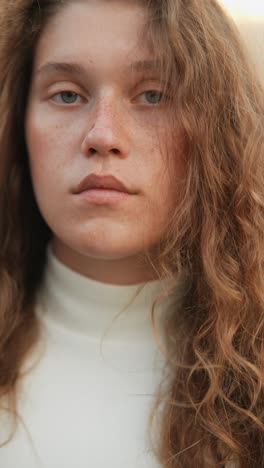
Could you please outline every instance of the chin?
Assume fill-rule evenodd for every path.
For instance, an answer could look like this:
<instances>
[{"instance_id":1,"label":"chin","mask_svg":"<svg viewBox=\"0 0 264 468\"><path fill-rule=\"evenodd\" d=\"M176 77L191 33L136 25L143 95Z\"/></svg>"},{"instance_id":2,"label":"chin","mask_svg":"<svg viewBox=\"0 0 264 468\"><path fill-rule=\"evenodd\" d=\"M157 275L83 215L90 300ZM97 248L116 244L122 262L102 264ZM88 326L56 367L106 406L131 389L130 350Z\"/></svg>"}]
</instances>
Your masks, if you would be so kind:
<instances>
[{"instance_id":1,"label":"chin","mask_svg":"<svg viewBox=\"0 0 264 468\"><path fill-rule=\"evenodd\" d=\"M98 247L99 246L83 245L77 251L82 255L95 259L102 260L119 260L123 258L131 257L132 256L139 255L141 252L136 249L129 249L129 246L126 245L126 248L120 248L120 245L115 246L111 245L107 246L106 245Z\"/></svg>"},{"instance_id":2,"label":"chin","mask_svg":"<svg viewBox=\"0 0 264 468\"><path fill-rule=\"evenodd\" d=\"M132 236L131 231L127 229L117 229L108 229L105 225L103 229L97 229L80 232L76 235L74 244L80 248L77 248L85 254L93 258L104 259L115 259L137 255L145 249L142 240L143 235L137 235L136 231Z\"/></svg>"},{"instance_id":3,"label":"chin","mask_svg":"<svg viewBox=\"0 0 264 468\"><path fill-rule=\"evenodd\" d=\"M104 260L117 260L128 257L140 255L144 249L143 246L137 245L134 243L132 246L125 238L122 243L120 239L107 239L100 240L99 238L95 239L90 239L89 236L80 236L82 237L68 238L56 237L53 243L55 250L62 255L80 255L85 257L89 257L93 259Z\"/></svg>"}]
</instances>

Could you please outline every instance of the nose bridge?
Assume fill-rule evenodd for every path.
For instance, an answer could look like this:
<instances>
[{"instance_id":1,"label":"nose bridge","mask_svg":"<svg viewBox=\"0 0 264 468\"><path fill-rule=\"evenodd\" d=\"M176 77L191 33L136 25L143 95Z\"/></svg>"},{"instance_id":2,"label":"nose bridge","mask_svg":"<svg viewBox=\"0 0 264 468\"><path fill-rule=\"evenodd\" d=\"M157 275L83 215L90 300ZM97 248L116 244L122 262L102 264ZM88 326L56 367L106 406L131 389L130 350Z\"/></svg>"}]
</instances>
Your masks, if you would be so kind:
<instances>
[{"instance_id":1,"label":"nose bridge","mask_svg":"<svg viewBox=\"0 0 264 468\"><path fill-rule=\"evenodd\" d=\"M112 93L108 92L98 97L95 107L94 127L99 127L111 128L117 113L117 106L118 104L117 99Z\"/></svg>"}]
</instances>

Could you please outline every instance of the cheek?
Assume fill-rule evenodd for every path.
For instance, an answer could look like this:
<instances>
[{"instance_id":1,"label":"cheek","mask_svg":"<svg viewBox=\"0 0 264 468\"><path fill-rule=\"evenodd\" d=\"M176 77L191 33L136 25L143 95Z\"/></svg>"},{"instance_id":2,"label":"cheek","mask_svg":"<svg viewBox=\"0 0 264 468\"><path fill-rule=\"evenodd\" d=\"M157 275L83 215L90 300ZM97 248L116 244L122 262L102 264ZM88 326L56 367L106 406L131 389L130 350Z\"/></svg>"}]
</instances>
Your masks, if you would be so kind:
<instances>
[{"instance_id":1,"label":"cheek","mask_svg":"<svg viewBox=\"0 0 264 468\"><path fill-rule=\"evenodd\" d=\"M153 132L150 138L146 139L147 143L146 148L142 148L144 156L144 169L147 181L149 186L153 191L162 189L160 187L167 187L170 181L177 172L175 156L173 152L173 144L168 145L168 140L162 132L156 134Z\"/></svg>"},{"instance_id":2,"label":"cheek","mask_svg":"<svg viewBox=\"0 0 264 468\"><path fill-rule=\"evenodd\" d=\"M36 189L39 187L45 187L48 183L51 187L52 183L56 184L57 181L61 172L61 168L64 164L65 152L68 146L67 142L63 137L64 133L67 137L66 129L57 125L53 125L48 118L42 118L41 114L33 111L27 114L25 130L26 143L28 152L30 170L33 183Z\"/></svg>"},{"instance_id":3,"label":"cheek","mask_svg":"<svg viewBox=\"0 0 264 468\"><path fill-rule=\"evenodd\" d=\"M152 178L152 188L156 202L156 209L163 213L163 215L170 217L180 200L181 194L183 190L185 176L184 149L181 135L176 133L174 138L167 136L167 138L159 141L159 145L160 151L157 155L157 161L155 173Z\"/></svg>"}]
</instances>

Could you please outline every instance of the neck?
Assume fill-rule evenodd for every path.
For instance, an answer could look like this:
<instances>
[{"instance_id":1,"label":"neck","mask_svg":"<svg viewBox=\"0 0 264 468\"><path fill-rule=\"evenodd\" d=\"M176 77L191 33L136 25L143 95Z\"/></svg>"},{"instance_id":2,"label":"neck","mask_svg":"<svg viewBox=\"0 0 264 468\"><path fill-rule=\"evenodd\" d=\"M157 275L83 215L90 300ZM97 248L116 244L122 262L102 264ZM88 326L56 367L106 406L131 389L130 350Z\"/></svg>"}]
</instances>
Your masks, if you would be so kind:
<instances>
[{"instance_id":1,"label":"neck","mask_svg":"<svg viewBox=\"0 0 264 468\"><path fill-rule=\"evenodd\" d=\"M52 239L51 247L58 260L69 268L88 278L104 283L119 285L132 285L157 280L158 276L153 267L148 263L143 255L136 255L127 257L106 259L104 258L96 258L82 254L70 248L66 245L56 238Z\"/></svg>"},{"instance_id":2,"label":"neck","mask_svg":"<svg viewBox=\"0 0 264 468\"><path fill-rule=\"evenodd\" d=\"M170 287L168 280L157 280L134 285L118 285L108 284L88 278L69 268L56 257L49 245L47 252L47 259L44 276L38 296L38 304L41 310L41 316L45 315L49 320L64 328L83 336L89 336L97 339L102 336L110 325L111 331L111 338L122 342L150 339L152 334L151 325L151 314L153 302ZM161 312L168 303L166 299L159 309Z\"/></svg>"}]
</instances>

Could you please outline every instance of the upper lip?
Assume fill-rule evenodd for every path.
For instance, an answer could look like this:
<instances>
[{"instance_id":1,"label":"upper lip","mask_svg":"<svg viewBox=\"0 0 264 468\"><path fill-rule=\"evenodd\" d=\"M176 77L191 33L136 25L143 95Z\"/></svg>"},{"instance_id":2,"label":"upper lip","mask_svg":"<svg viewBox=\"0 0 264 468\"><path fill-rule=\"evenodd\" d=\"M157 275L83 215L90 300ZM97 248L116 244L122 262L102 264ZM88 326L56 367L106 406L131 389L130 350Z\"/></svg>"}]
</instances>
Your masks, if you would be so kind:
<instances>
[{"instance_id":1,"label":"upper lip","mask_svg":"<svg viewBox=\"0 0 264 468\"><path fill-rule=\"evenodd\" d=\"M128 193L132 193L125 185L125 184L118 179L112 175L99 175L92 173L87 176L83 179L81 181L76 188L75 193L80 193L87 190L99 188L104 189L110 189Z\"/></svg>"}]
</instances>

